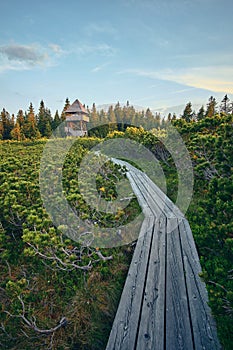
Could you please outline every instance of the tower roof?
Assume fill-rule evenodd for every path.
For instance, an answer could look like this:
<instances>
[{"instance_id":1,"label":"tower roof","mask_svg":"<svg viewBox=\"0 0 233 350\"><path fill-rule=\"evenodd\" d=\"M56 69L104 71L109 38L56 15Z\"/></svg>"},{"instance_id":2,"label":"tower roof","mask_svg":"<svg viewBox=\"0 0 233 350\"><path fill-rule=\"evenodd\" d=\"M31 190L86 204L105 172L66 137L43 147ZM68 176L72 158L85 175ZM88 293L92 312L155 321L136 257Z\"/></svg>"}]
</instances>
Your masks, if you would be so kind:
<instances>
[{"instance_id":1,"label":"tower roof","mask_svg":"<svg viewBox=\"0 0 233 350\"><path fill-rule=\"evenodd\" d=\"M87 110L86 109L78 99L76 99L65 112L66 113L81 113L88 114Z\"/></svg>"}]
</instances>

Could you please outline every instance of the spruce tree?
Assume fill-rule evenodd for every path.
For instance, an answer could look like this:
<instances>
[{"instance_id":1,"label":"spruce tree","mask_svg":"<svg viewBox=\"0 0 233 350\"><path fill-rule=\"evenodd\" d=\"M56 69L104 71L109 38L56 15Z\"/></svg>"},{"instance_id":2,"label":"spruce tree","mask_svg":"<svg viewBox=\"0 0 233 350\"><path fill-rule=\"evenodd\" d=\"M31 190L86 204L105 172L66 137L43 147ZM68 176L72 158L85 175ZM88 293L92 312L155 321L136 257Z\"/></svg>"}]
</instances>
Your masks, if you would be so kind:
<instances>
[{"instance_id":1,"label":"spruce tree","mask_svg":"<svg viewBox=\"0 0 233 350\"><path fill-rule=\"evenodd\" d=\"M231 108L230 105L230 100L227 95L228 94L226 94L221 102L220 108L220 112L227 113L227 114L230 113Z\"/></svg>"},{"instance_id":2,"label":"spruce tree","mask_svg":"<svg viewBox=\"0 0 233 350\"><path fill-rule=\"evenodd\" d=\"M109 131L110 132L116 129L117 128L116 123L117 125L117 121L114 110L112 105L111 105L108 110L107 117L108 117Z\"/></svg>"},{"instance_id":3,"label":"spruce tree","mask_svg":"<svg viewBox=\"0 0 233 350\"><path fill-rule=\"evenodd\" d=\"M51 125L49 121L46 121L45 127L44 130L44 135L42 136L49 137L50 137L52 133L52 130Z\"/></svg>"},{"instance_id":4,"label":"spruce tree","mask_svg":"<svg viewBox=\"0 0 233 350\"><path fill-rule=\"evenodd\" d=\"M216 100L212 95L209 99L207 106L206 117L213 118L217 111L216 108L217 104Z\"/></svg>"},{"instance_id":5,"label":"spruce tree","mask_svg":"<svg viewBox=\"0 0 233 350\"><path fill-rule=\"evenodd\" d=\"M57 109L52 123L52 130L54 130L60 125L61 121L58 111Z\"/></svg>"},{"instance_id":6,"label":"spruce tree","mask_svg":"<svg viewBox=\"0 0 233 350\"><path fill-rule=\"evenodd\" d=\"M188 103L187 103L185 108L181 117L183 119L187 122L191 122L193 120L194 116L194 114L192 110L192 103L190 102Z\"/></svg>"},{"instance_id":7,"label":"spruce tree","mask_svg":"<svg viewBox=\"0 0 233 350\"><path fill-rule=\"evenodd\" d=\"M177 117L175 113L173 113L172 120L172 121L176 121L177 119Z\"/></svg>"},{"instance_id":8,"label":"spruce tree","mask_svg":"<svg viewBox=\"0 0 233 350\"><path fill-rule=\"evenodd\" d=\"M50 130L50 134L49 137L51 134L52 124L53 120L51 116L51 113L49 109L45 107L43 100L41 100L39 110L39 112L37 116L37 126L39 130L41 135L47 137L49 132L47 131ZM48 125L49 123L49 127Z\"/></svg>"},{"instance_id":9,"label":"spruce tree","mask_svg":"<svg viewBox=\"0 0 233 350\"><path fill-rule=\"evenodd\" d=\"M66 120L66 115L65 114L66 110L70 107L70 102L68 98L66 98L65 103L63 110L61 114L61 120L62 122Z\"/></svg>"},{"instance_id":10,"label":"spruce tree","mask_svg":"<svg viewBox=\"0 0 233 350\"><path fill-rule=\"evenodd\" d=\"M92 127L94 127L98 126L99 121L99 117L97 111L95 103L93 103L92 109L90 115L90 119Z\"/></svg>"},{"instance_id":11,"label":"spruce tree","mask_svg":"<svg viewBox=\"0 0 233 350\"><path fill-rule=\"evenodd\" d=\"M20 127L21 128L22 128L25 122L25 115L23 111L23 110L20 109L17 114L16 119L16 123L17 121Z\"/></svg>"},{"instance_id":12,"label":"spruce tree","mask_svg":"<svg viewBox=\"0 0 233 350\"><path fill-rule=\"evenodd\" d=\"M114 108L114 112L116 120L118 124L121 124L121 129L123 132L124 128L124 125L126 121L124 118L123 111L120 105L119 101L118 101Z\"/></svg>"},{"instance_id":13,"label":"spruce tree","mask_svg":"<svg viewBox=\"0 0 233 350\"><path fill-rule=\"evenodd\" d=\"M22 140L22 136L21 129L20 125L18 121L16 121L15 125L11 132L11 138L14 140L20 141Z\"/></svg>"},{"instance_id":14,"label":"spruce tree","mask_svg":"<svg viewBox=\"0 0 233 350\"><path fill-rule=\"evenodd\" d=\"M204 106L201 106L201 107L198 112L197 117L197 121L203 120L205 117L205 113Z\"/></svg>"},{"instance_id":15,"label":"spruce tree","mask_svg":"<svg viewBox=\"0 0 233 350\"><path fill-rule=\"evenodd\" d=\"M2 137L3 140L10 139L11 139L11 132L14 127L14 122L13 117L12 119L10 115L3 107L3 109L0 116L0 121L1 125L0 129L3 131L1 131Z\"/></svg>"},{"instance_id":16,"label":"spruce tree","mask_svg":"<svg viewBox=\"0 0 233 350\"><path fill-rule=\"evenodd\" d=\"M0 119L0 140L4 139L3 138L4 129L2 121Z\"/></svg>"},{"instance_id":17,"label":"spruce tree","mask_svg":"<svg viewBox=\"0 0 233 350\"><path fill-rule=\"evenodd\" d=\"M41 136L41 135L37 127L37 124L33 106L30 102L28 114L27 112L26 116L26 120L25 123L23 127L23 133L25 137L31 139L40 138Z\"/></svg>"}]
</instances>

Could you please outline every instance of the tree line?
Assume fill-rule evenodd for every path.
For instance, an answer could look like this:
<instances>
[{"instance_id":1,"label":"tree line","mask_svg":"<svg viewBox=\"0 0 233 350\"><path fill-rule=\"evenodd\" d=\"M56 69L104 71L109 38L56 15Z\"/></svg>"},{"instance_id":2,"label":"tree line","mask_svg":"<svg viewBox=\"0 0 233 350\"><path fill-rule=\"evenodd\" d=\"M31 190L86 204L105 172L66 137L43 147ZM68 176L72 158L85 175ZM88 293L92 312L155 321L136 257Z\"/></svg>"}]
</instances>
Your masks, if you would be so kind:
<instances>
[{"instance_id":1,"label":"tree line","mask_svg":"<svg viewBox=\"0 0 233 350\"><path fill-rule=\"evenodd\" d=\"M169 113L167 117L162 117L160 113L153 113L148 107L146 110L138 111L127 101L126 105L122 107L119 102L115 106L111 105L106 112L102 109L98 111L94 102L91 109L87 108L90 119L89 127L90 133L88 134L101 137L105 137L107 133L115 130L124 131L128 125L133 125L137 126L141 125L148 130L155 128L164 128L167 122L172 122L178 119L179 117L187 122L195 121L199 121L207 117L212 117L218 113L233 114L233 102L225 95L219 107L216 100L212 95L209 99L205 110L203 105L197 113L193 110L191 101L187 103L183 112L178 118L175 114ZM0 115L0 140L15 140L20 141L26 139L38 139L42 137L50 137L52 133L65 119L65 111L70 105L70 100L66 98L63 110L59 116L58 109L53 117L50 110L46 107L42 99L40 103L38 112L37 114L31 102L28 109L25 113L21 108L18 112L16 116L3 109ZM102 124L102 128L98 127Z\"/></svg>"},{"instance_id":2,"label":"tree line","mask_svg":"<svg viewBox=\"0 0 233 350\"><path fill-rule=\"evenodd\" d=\"M185 108L181 117L183 119L187 122L196 121L200 121L207 117L213 117L217 114L220 113L229 114L233 114L233 102L231 102L228 96L229 95L225 95L220 104L218 108L218 103L214 97L212 95L209 99L205 110L204 106L202 105L198 112L193 111L191 102L188 102L185 107Z\"/></svg>"}]
</instances>

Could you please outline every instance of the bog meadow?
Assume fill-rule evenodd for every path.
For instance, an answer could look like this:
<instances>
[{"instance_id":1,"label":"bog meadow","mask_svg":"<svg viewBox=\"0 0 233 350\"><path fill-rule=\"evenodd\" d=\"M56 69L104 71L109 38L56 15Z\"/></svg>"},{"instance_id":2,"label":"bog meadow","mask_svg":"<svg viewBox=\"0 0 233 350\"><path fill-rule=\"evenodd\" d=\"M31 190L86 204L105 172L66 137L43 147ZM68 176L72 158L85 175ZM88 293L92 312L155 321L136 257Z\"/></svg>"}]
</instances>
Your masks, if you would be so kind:
<instances>
[{"instance_id":1,"label":"bog meadow","mask_svg":"<svg viewBox=\"0 0 233 350\"><path fill-rule=\"evenodd\" d=\"M75 349L101 350L105 348L114 318L134 249L136 241L126 244L119 244L120 236L115 247L103 248L73 240L66 235L60 227L55 225L45 208L41 197L39 176L43 151L47 143L72 136L54 134L61 123L67 126L66 113L71 104L67 97L63 110L52 115L42 99L37 112L31 103L26 111L20 110L13 116L4 108L0 116L0 294L0 348L5 349ZM233 156L232 152L233 132L233 105L226 94L220 102L211 96L205 105L195 112L190 101L181 115L170 114L165 116L155 114L149 109L138 111L128 102L122 107L119 102L105 110L97 110L95 104L90 108L86 107L89 120L88 135L77 137L66 156L62 171L62 184L65 197L75 213L85 222L91 223L98 227L120 227L140 214L141 209L136 197L132 195L124 209L120 209L113 213L104 213L90 207L81 194L78 178L79 167L84 157L91 152L93 147L107 140L120 139L130 139L144 146L157 158L166 177L167 194L172 201L176 199L178 188L177 170L171 155L161 140L166 137L166 128L169 123L179 132L189 152L194 174L194 186L192 199L186 215L191 227L197 248L202 269L201 278L205 281L208 291L210 307L217 323L218 335L224 350L233 349L232 323L233 319L233 226L232 222L233 206ZM111 204L117 197L117 183L126 177L126 169L107 160L96 175L96 190L100 198Z\"/></svg>"}]
</instances>

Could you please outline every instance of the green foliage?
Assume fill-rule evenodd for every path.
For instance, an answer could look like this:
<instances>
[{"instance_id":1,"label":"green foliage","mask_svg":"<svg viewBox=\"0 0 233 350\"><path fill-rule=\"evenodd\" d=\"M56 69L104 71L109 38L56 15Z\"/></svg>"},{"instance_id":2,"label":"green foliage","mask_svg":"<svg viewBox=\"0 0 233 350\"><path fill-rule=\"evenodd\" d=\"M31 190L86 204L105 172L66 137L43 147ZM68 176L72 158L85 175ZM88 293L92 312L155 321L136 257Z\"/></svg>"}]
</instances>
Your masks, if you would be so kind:
<instances>
[{"instance_id":1,"label":"green foliage","mask_svg":"<svg viewBox=\"0 0 233 350\"><path fill-rule=\"evenodd\" d=\"M233 339L231 333L233 313L233 302L232 298L233 288L232 270L233 252L233 226L232 222L233 212L233 177L232 172L233 156L232 152L233 140L233 115L222 115L201 118L197 123L189 123L177 121L175 123L183 137L190 152L193 164L195 177L195 185L193 199L188 211L187 216L191 226L197 246L203 271L202 277L206 282L209 294L210 305L216 318L219 336L225 350L230 350L233 346ZM213 100L209 101L214 104Z\"/></svg>"},{"instance_id":2,"label":"green foliage","mask_svg":"<svg viewBox=\"0 0 233 350\"><path fill-rule=\"evenodd\" d=\"M0 126L0 139L14 138L10 141L0 141L1 170L0 175L0 294L1 298L0 305L2 312L0 316L0 347L6 349L41 349L48 348L52 342L53 349L88 349L99 350L105 348L132 254L132 247L124 247L112 249L87 248L63 235L60 229L54 226L44 207L40 196L39 177L40 160L47 140L39 139L38 121L31 104L29 110L25 115L21 110L17 115L15 125L11 116L4 110L1 115ZM195 178L194 195L187 214L197 246L203 271L202 276L207 285L211 308L216 318L220 340L226 350L232 349L233 341L231 333L233 313L233 227L232 223L233 205L233 178L232 174L233 164L232 144L233 136L233 115L224 111L230 106L227 98L223 99L222 114L216 114L216 100L211 98L205 112L203 107L194 119L169 117L184 139L192 160ZM68 154L62 171L64 194L75 212L79 214L83 219L99 225L112 227L132 220L140 211L136 199L132 198L124 210L119 209L115 214L100 212L89 207L80 193L78 177L79 165L85 155L107 135L107 139L122 137L131 139L151 150L160 162L166 177L169 196L175 201L177 193L178 180L175 165L171 157L160 140L167 135L160 117L152 116L150 111L138 112L128 103L123 108L118 104L107 112L97 112L94 105L92 111L98 124L100 119L105 126L96 129L96 134L101 138L91 137L79 138ZM99 197L109 205L117 199L117 183L125 179L125 171L107 160L98 172L96 189ZM54 334L42 334L26 324L23 314L28 321L35 322L39 329L51 329L58 324L62 316L67 317L67 326L59 328ZM53 121L41 126L41 133L46 136L64 119L64 111L60 119L58 112ZM144 170L151 166L144 161ZM67 99L64 110L69 107L69 100ZM122 118L121 123L116 123L117 118ZM129 127L134 124L142 127Z\"/></svg>"},{"instance_id":3,"label":"green foliage","mask_svg":"<svg viewBox=\"0 0 233 350\"><path fill-rule=\"evenodd\" d=\"M81 247L80 244L69 239L54 227L44 208L40 197L39 180L39 173L40 161L46 141L42 140L20 142L12 141L5 141L0 144L1 169L0 178L0 260L1 276L0 280L1 308L0 322L2 326L0 330L1 335L0 346L5 349L15 348L19 349L48 348L52 341L53 348L101 349L105 346L123 286L131 256L132 248L126 247L102 250L89 247ZM72 148L65 162L63 172L64 187L67 198L74 209L78 210L90 220L98 219L100 223L105 224L110 220L114 224L114 218L106 214L90 211L80 194L77 179L78 166L88 151L101 140L94 138L80 138ZM97 175L97 187L100 195L108 202L116 198L116 183L125 176L125 171L110 162L106 162ZM137 215L139 208L136 200L132 199L126 210L115 214L119 216L119 221L126 220L132 216ZM40 334L37 329L42 330L51 329L58 324L62 316L66 317L68 321L67 327L62 327L54 333L48 334Z\"/></svg>"}]
</instances>

